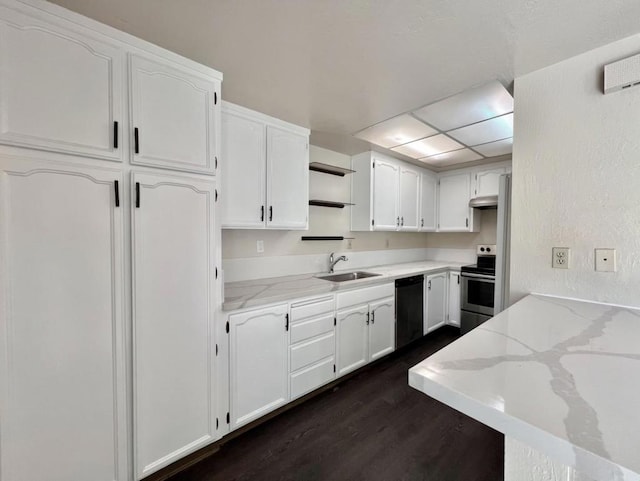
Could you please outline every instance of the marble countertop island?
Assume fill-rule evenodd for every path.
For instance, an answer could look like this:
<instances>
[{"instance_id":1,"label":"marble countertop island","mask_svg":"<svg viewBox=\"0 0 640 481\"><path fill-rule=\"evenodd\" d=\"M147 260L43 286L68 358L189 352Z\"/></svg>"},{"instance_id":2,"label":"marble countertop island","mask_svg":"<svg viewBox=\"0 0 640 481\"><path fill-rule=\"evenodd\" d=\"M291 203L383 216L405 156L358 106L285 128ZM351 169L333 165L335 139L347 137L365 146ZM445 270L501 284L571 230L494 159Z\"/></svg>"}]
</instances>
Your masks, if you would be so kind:
<instances>
[{"instance_id":1,"label":"marble countertop island","mask_svg":"<svg viewBox=\"0 0 640 481\"><path fill-rule=\"evenodd\" d=\"M223 305L224 311L264 305L274 302L291 300L297 298L362 287L392 281L399 278L450 269L457 270L465 263L441 261L419 261L406 263L369 267L358 270L379 274L378 276L337 283L321 279L316 276L327 276L327 272L319 273L289 276L225 283L225 297ZM335 273L347 272L339 270Z\"/></svg>"},{"instance_id":2,"label":"marble countertop island","mask_svg":"<svg viewBox=\"0 0 640 481\"><path fill-rule=\"evenodd\" d=\"M409 370L409 385L505 434L505 480L640 480L640 310L538 295L530 295Z\"/></svg>"}]
</instances>

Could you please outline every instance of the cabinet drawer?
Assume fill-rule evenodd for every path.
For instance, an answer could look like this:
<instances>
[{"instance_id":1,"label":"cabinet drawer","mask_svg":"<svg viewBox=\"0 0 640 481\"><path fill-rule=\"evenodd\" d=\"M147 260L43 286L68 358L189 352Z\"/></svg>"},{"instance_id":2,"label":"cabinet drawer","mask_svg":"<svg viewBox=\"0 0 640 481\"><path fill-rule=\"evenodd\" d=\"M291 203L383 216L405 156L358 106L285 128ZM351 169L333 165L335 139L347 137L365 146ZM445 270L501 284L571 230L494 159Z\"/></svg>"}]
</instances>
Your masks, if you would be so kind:
<instances>
[{"instance_id":1,"label":"cabinet drawer","mask_svg":"<svg viewBox=\"0 0 640 481\"><path fill-rule=\"evenodd\" d=\"M331 357L298 372L290 376L290 386L291 398L294 399L308 393L321 386L331 381L335 378L334 365L335 359Z\"/></svg>"},{"instance_id":2,"label":"cabinet drawer","mask_svg":"<svg viewBox=\"0 0 640 481\"><path fill-rule=\"evenodd\" d=\"M290 370L293 372L303 367L319 361L324 358L334 355L335 349L335 337L333 332L319 338L292 346L290 349Z\"/></svg>"},{"instance_id":3,"label":"cabinet drawer","mask_svg":"<svg viewBox=\"0 0 640 481\"><path fill-rule=\"evenodd\" d=\"M295 322L306 318L313 317L326 313L331 312L335 309L335 304L333 296L332 296L296 303L291 304L291 321Z\"/></svg>"},{"instance_id":4,"label":"cabinet drawer","mask_svg":"<svg viewBox=\"0 0 640 481\"><path fill-rule=\"evenodd\" d=\"M394 283L388 283L386 284L360 289L337 294L337 309L341 309L355 305L361 304L365 304L371 301L394 295Z\"/></svg>"},{"instance_id":5,"label":"cabinet drawer","mask_svg":"<svg viewBox=\"0 0 640 481\"><path fill-rule=\"evenodd\" d=\"M310 319L297 323L291 325L291 334L290 343L293 344L325 333L332 332L334 328L334 314L332 312L321 317Z\"/></svg>"}]
</instances>

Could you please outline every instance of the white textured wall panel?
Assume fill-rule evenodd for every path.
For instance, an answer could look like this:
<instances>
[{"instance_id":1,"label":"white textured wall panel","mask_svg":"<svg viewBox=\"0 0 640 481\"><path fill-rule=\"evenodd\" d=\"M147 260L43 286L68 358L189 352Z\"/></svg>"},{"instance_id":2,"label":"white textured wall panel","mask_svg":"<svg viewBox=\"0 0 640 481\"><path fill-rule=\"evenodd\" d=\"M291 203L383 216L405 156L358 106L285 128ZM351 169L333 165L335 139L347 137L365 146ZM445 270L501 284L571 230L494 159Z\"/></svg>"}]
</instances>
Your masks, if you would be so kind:
<instances>
[{"instance_id":1,"label":"white textured wall panel","mask_svg":"<svg viewBox=\"0 0 640 481\"><path fill-rule=\"evenodd\" d=\"M606 96L602 93L603 66L640 50L640 36L636 35L518 78L515 82L515 124L514 129L511 282L512 301L531 291L636 306L640 306L640 116L640 88L629 89ZM594 272L594 251L596 247L617 248L618 273ZM551 269L551 250L554 245L572 248L570 270Z\"/></svg>"}]
</instances>

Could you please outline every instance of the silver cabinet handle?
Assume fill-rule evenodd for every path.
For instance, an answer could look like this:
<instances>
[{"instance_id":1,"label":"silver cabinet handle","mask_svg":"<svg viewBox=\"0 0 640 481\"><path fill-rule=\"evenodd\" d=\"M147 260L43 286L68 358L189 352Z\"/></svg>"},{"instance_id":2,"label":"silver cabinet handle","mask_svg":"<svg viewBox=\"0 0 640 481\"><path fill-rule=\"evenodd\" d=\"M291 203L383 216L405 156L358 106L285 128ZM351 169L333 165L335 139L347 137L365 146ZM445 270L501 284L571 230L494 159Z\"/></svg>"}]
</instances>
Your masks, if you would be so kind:
<instances>
[{"instance_id":1,"label":"silver cabinet handle","mask_svg":"<svg viewBox=\"0 0 640 481\"><path fill-rule=\"evenodd\" d=\"M429 280L428 283L428 290L431 290L431 280Z\"/></svg>"}]
</instances>

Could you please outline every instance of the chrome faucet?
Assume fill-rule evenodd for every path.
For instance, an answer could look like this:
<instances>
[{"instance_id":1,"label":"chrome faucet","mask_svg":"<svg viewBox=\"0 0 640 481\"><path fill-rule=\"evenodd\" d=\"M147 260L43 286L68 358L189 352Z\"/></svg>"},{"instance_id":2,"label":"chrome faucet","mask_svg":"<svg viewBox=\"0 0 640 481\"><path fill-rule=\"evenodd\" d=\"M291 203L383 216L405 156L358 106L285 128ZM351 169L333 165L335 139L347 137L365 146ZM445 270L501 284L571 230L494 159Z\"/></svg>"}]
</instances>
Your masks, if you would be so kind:
<instances>
[{"instance_id":1,"label":"chrome faucet","mask_svg":"<svg viewBox=\"0 0 640 481\"><path fill-rule=\"evenodd\" d=\"M347 261L348 259L347 257L343 255L334 260L334 254L333 251L330 255L329 260L329 273L334 273L334 266L340 261Z\"/></svg>"}]
</instances>

